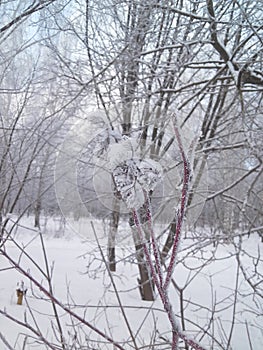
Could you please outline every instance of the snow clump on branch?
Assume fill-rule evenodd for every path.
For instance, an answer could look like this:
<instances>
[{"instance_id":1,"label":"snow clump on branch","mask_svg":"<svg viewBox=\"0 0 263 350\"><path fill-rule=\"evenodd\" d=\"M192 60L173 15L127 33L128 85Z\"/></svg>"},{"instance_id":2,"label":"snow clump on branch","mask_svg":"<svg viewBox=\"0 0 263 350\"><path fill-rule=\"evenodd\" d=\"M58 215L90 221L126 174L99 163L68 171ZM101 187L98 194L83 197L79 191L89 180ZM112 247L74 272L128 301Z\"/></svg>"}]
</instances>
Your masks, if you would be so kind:
<instances>
[{"instance_id":1,"label":"snow clump on branch","mask_svg":"<svg viewBox=\"0 0 263 350\"><path fill-rule=\"evenodd\" d=\"M162 169L159 163L149 158L143 159L139 157L136 145L137 141L128 137L124 137L121 142L110 145L108 154L108 158L116 191L116 196L124 201L128 208L138 209L144 204L145 200L144 192L148 192L153 191L162 178Z\"/></svg>"}]
</instances>

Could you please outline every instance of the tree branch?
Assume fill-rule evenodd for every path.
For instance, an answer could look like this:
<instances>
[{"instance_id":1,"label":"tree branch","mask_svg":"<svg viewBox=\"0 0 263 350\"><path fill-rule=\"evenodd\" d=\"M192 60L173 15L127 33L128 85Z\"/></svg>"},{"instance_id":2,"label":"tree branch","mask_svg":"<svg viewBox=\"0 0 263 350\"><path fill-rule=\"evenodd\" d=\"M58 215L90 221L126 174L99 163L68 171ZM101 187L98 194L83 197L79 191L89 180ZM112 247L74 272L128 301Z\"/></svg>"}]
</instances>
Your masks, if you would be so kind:
<instances>
[{"instance_id":1,"label":"tree branch","mask_svg":"<svg viewBox=\"0 0 263 350\"><path fill-rule=\"evenodd\" d=\"M0 29L0 33L3 33L14 25L21 21L22 19L27 17L40 10L46 7L52 3L56 1L57 0L40 0L36 5L32 7L32 6L34 3L34 2L21 14L5 25L1 28Z\"/></svg>"}]
</instances>

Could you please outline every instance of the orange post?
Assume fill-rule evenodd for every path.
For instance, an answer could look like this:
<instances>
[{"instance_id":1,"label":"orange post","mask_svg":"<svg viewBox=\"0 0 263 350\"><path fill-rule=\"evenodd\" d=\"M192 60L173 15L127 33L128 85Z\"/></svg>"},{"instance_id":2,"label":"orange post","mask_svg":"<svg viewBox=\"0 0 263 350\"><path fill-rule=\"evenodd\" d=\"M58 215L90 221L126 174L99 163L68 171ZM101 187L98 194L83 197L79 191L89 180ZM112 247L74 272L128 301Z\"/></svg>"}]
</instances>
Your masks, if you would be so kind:
<instances>
[{"instance_id":1,"label":"orange post","mask_svg":"<svg viewBox=\"0 0 263 350\"><path fill-rule=\"evenodd\" d=\"M18 297L17 302L18 305L22 305L23 300L24 292L18 289L17 290L17 299Z\"/></svg>"},{"instance_id":2,"label":"orange post","mask_svg":"<svg viewBox=\"0 0 263 350\"><path fill-rule=\"evenodd\" d=\"M17 298L18 298L17 301L17 305L22 305L24 295L26 294L27 290L27 288L25 286L23 281L21 281L21 282L17 284L17 290L16 288Z\"/></svg>"}]
</instances>

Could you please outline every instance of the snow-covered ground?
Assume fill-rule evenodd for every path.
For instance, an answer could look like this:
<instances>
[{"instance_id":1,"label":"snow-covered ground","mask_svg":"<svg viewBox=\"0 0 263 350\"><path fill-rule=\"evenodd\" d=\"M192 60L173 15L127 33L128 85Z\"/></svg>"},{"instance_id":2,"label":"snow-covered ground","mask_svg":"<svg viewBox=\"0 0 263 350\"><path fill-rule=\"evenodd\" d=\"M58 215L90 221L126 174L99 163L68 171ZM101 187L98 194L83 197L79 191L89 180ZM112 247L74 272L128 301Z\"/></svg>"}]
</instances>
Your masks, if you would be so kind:
<instances>
[{"instance_id":1,"label":"snow-covered ground","mask_svg":"<svg viewBox=\"0 0 263 350\"><path fill-rule=\"evenodd\" d=\"M94 222L102 247L102 252L97 245L89 221L78 220L74 231L69 227L64 228L64 224L59 218L48 219L42 229L52 281L54 296L73 311L117 341L126 349L135 348L128 330L130 326L137 346L146 349L170 349L164 339L171 339L169 323L158 298L154 303L141 300L137 286L138 269L135 263L132 246L128 244L130 235L128 227L123 225L121 234L126 237L126 244L122 242L117 249L117 272L113 274L115 286L118 291L118 299L101 255L105 254L106 233L102 222ZM191 238L182 242L179 261L174 273L174 279L183 292L186 331L208 349L227 349L227 340L234 323L233 333L229 349L245 350L249 349L258 350L263 349L262 325L262 305L240 273L236 279L237 261L233 245L221 245L216 248L209 244L201 250L201 246L195 245ZM58 326L53 316L54 312L49 299L35 286L11 266L4 257L0 255L0 309L15 318L37 329L49 342L57 343L54 334L58 334ZM48 289L44 276L45 261L39 234L33 230L29 230L25 227L33 228L33 218L22 219L22 225L14 233L13 237L18 244L11 241L6 242L6 252L15 260L32 276ZM114 349L113 345L108 343L97 334L57 306L64 337L67 339L68 349ZM0 333L14 349L46 349L44 345L39 344L30 330L0 314ZM244 237L243 247L252 255L263 246L256 235L248 239ZM26 301L21 306L17 305L16 284L22 281L27 285ZM171 284L170 292L179 323L181 324L178 293ZM214 334L215 342L209 343L206 335L198 329L199 326L206 329L213 320L214 324L207 333ZM247 274L253 272L253 260L243 256ZM88 238L77 234L78 230L88 233ZM8 348L0 338L0 350ZM151 339L157 347L149 346ZM205 260L207 265L201 268ZM120 307L120 301L123 307L123 312Z\"/></svg>"}]
</instances>

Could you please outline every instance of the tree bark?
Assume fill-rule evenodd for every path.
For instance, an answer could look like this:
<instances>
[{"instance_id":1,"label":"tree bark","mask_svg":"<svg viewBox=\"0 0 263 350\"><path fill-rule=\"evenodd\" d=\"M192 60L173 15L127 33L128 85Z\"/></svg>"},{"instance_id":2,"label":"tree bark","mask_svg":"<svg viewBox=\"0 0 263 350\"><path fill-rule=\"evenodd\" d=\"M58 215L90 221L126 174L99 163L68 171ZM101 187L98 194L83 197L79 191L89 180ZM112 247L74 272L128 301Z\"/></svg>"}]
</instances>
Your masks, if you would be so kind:
<instances>
[{"instance_id":1,"label":"tree bark","mask_svg":"<svg viewBox=\"0 0 263 350\"><path fill-rule=\"evenodd\" d=\"M130 224L132 231L135 248L136 254L136 258L137 260L140 277L138 280L139 285L139 289L142 300L149 301L154 301L155 299L154 285L151 274L147 266L143 246L143 242L141 237L139 237L138 231L135 225L134 226L130 219ZM145 231L145 239L148 243L147 233Z\"/></svg>"},{"instance_id":2,"label":"tree bark","mask_svg":"<svg viewBox=\"0 0 263 350\"><path fill-rule=\"evenodd\" d=\"M119 209L120 209L118 200L114 198L114 205L110 220L110 229L108 239L108 259L109 267L110 271L115 272L116 270L116 260L115 253L116 237L118 229L119 222L120 216Z\"/></svg>"}]
</instances>

